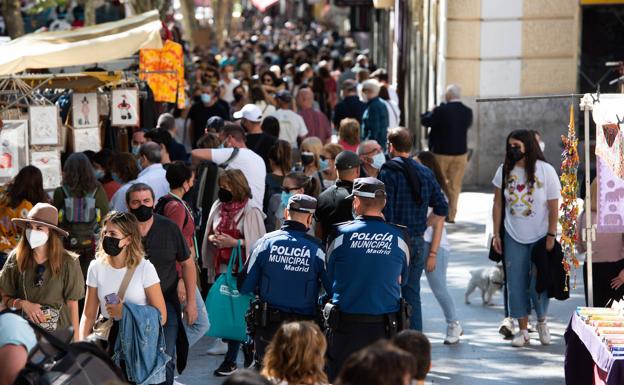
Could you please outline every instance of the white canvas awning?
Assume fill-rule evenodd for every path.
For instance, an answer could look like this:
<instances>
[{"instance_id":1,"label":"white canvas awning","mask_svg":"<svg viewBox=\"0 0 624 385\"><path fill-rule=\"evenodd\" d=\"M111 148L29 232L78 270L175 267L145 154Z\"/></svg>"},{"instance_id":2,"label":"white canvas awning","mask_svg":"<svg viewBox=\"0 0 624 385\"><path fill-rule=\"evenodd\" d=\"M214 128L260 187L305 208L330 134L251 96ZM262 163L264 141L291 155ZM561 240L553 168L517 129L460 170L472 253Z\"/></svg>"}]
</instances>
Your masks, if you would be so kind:
<instances>
[{"instance_id":1,"label":"white canvas awning","mask_svg":"<svg viewBox=\"0 0 624 385\"><path fill-rule=\"evenodd\" d=\"M160 32L162 25L157 11L151 11L146 13L114 22L105 23L69 31L34 33L26 35L0 46L0 75L8 75L18 73L27 69L39 69L70 66L102 62L131 56L143 48L162 48L162 42Z\"/></svg>"}]
</instances>

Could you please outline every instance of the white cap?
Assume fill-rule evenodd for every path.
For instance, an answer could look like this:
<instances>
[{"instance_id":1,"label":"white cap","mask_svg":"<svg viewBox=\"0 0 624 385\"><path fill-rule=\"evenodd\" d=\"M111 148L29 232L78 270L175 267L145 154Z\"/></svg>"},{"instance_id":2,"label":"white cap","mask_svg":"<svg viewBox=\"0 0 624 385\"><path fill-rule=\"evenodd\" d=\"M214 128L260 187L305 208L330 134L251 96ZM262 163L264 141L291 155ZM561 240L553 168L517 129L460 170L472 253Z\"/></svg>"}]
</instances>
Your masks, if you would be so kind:
<instances>
[{"instance_id":1,"label":"white cap","mask_svg":"<svg viewBox=\"0 0 624 385\"><path fill-rule=\"evenodd\" d=\"M262 111L257 105L253 104L246 104L242 109L238 111L233 114L234 119L239 119L243 118L250 121L254 122L258 122L262 121Z\"/></svg>"}]
</instances>

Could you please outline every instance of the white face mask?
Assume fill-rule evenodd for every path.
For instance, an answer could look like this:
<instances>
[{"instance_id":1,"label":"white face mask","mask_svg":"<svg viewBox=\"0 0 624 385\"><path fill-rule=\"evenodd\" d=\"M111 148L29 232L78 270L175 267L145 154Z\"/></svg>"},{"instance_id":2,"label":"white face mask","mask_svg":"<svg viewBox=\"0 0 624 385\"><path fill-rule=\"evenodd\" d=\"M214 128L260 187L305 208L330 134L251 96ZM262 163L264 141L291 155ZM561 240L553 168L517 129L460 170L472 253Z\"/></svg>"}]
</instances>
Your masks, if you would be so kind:
<instances>
[{"instance_id":1,"label":"white face mask","mask_svg":"<svg viewBox=\"0 0 624 385\"><path fill-rule=\"evenodd\" d=\"M539 142L539 146L542 152L544 152L546 147L545 142L541 141Z\"/></svg>"},{"instance_id":2,"label":"white face mask","mask_svg":"<svg viewBox=\"0 0 624 385\"><path fill-rule=\"evenodd\" d=\"M34 249L43 245L48 241L48 234L42 231L38 230L30 229L26 229L25 235L32 249Z\"/></svg>"}]
</instances>

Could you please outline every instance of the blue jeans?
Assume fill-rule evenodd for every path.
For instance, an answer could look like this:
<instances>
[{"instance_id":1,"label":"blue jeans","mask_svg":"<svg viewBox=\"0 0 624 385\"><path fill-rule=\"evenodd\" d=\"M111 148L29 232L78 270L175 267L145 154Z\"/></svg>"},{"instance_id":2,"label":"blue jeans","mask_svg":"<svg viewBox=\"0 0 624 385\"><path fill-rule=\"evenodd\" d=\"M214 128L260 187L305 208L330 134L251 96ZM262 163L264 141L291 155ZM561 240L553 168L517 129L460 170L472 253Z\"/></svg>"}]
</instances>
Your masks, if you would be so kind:
<instances>
[{"instance_id":1,"label":"blue jeans","mask_svg":"<svg viewBox=\"0 0 624 385\"><path fill-rule=\"evenodd\" d=\"M420 280L424 267L423 247L424 241L422 236L411 237L410 242L410 250L411 252L409 268L409 273L407 282L402 288L403 297L412 308L412 312L410 320L410 328L415 330L422 331L422 316L420 290Z\"/></svg>"},{"instance_id":2,"label":"blue jeans","mask_svg":"<svg viewBox=\"0 0 624 385\"><path fill-rule=\"evenodd\" d=\"M210 326L207 313L206 307L200 291L196 288L195 298L195 302L197 307L198 317L196 321L193 325L189 326L186 322L183 322L189 344L189 348L199 341L205 334L208 330Z\"/></svg>"},{"instance_id":3,"label":"blue jeans","mask_svg":"<svg viewBox=\"0 0 624 385\"><path fill-rule=\"evenodd\" d=\"M504 253L508 291L509 316L513 318L522 318L527 317L530 313L532 304L539 320L545 319L548 310L549 300L547 291L537 294L536 287L537 270L531 260L531 254L535 243L527 244L523 244L516 241L508 234L505 231L504 240Z\"/></svg>"},{"instance_id":4,"label":"blue jeans","mask_svg":"<svg viewBox=\"0 0 624 385\"><path fill-rule=\"evenodd\" d=\"M241 343L237 341L223 339L225 340L222 340L228 344L228 349L225 356L225 360L228 361L236 363L237 358L239 351Z\"/></svg>"},{"instance_id":5,"label":"blue jeans","mask_svg":"<svg viewBox=\"0 0 624 385\"><path fill-rule=\"evenodd\" d=\"M176 360L175 356L178 331L178 318L173 304L166 302L167 316L167 321L163 328L166 346L165 347L166 354L170 356L171 360L166 364L166 381L162 384L173 385L175 366Z\"/></svg>"},{"instance_id":6,"label":"blue jeans","mask_svg":"<svg viewBox=\"0 0 624 385\"><path fill-rule=\"evenodd\" d=\"M444 314L447 323L457 321L455 304L448 290L446 276L448 264L449 251L441 247L437 250L436 267L434 271L430 272L425 271L426 277L430 287ZM423 249L423 256L428 256L431 245L429 242L425 242Z\"/></svg>"}]
</instances>

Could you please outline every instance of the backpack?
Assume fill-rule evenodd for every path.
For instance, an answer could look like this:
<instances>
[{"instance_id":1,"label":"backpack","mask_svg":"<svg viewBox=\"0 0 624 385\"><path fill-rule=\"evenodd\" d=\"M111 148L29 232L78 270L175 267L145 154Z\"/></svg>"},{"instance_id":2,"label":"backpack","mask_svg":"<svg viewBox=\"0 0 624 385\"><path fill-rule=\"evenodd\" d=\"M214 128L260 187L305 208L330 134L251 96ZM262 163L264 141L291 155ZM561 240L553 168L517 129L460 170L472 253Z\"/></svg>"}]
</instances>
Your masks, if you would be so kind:
<instances>
[{"instance_id":1,"label":"backpack","mask_svg":"<svg viewBox=\"0 0 624 385\"><path fill-rule=\"evenodd\" d=\"M97 224L99 220L99 210L96 206L96 201L95 197L97 189L83 197L72 197L66 186L62 186L62 190L64 195L63 206L59 214L61 227L70 233L66 243L66 247L71 250L85 249L93 246L95 241L95 236Z\"/></svg>"},{"instance_id":2,"label":"backpack","mask_svg":"<svg viewBox=\"0 0 624 385\"><path fill-rule=\"evenodd\" d=\"M117 383L122 384L126 382L121 371L113 362L110 357L95 345L87 342L67 343L55 335L45 330L35 323L27 321L36 334L38 343L30 352L25 368L20 371L13 385L54 385L77 384L98 384Z\"/></svg>"},{"instance_id":3,"label":"backpack","mask_svg":"<svg viewBox=\"0 0 624 385\"><path fill-rule=\"evenodd\" d=\"M168 203L172 202L173 201L177 201L178 199L174 197L169 194L167 194L159 198L159 199L155 207L154 206L154 211L155 213L160 215L165 216L164 210ZM186 227L188 223L189 219L189 214L187 210L185 208L185 217L184 222L182 228Z\"/></svg>"},{"instance_id":4,"label":"backpack","mask_svg":"<svg viewBox=\"0 0 624 385\"><path fill-rule=\"evenodd\" d=\"M421 186L420 178L419 177L406 161L404 158L396 158L388 161L383 164L382 170L386 169L401 172L404 176L411 190L413 199L417 205L421 205L423 201L422 199Z\"/></svg>"}]
</instances>

